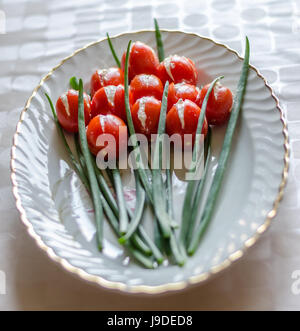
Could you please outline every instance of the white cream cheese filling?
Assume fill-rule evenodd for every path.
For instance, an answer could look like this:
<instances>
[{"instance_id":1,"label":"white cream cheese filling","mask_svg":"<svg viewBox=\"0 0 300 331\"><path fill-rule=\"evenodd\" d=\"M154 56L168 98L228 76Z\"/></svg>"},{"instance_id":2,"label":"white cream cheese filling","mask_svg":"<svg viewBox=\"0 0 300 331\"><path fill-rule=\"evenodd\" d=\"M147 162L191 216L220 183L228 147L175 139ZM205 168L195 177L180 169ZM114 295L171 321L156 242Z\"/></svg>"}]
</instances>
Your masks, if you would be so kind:
<instances>
[{"instance_id":1,"label":"white cream cheese filling","mask_svg":"<svg viewBox=\"0 0 300 331\"><path fill-rule=\"evenodd\" d=\"M117 88L117 86L109 85L104 87L105 93L107 97L108 102L113 106L114 106L114 101L115 95Z\"/></svg>"},{"instance_id":2,"label":"white cream cheese filling","mask_svg":"<svg viewBox=\"0 0 300 331\"><path fill-rule=\"evenodd\" d=\"M173 65L172 64L173 55L168 56L170 57L165 58L163 62L167 73L174 82L174 78L172 74L171 69L175 66Z\"/></svg>"},{"instance_id":3,"label":"white cream cheese filling","mask_svg":"<svg viewBox=\"0 0 300 331\"><path fill-rule=\"evenodd\" d=\"M145 128L145 127L147 116L145 112L145 104L147 100L147 97L141 97L143 98L139 99L139 107L137 115L138 115L138 119L139 119L141 123L143 128Z\"/></svg>"},{"instance_id":4,"label":"white cream cheese filling","mask_svg":"<svg viewBox=\"0 0 300 331\"><path fill-rule=\"evenodd\" d=\"M180 120L182 128L183 130L185 126L184 115L185 105L185 101L181 99L179 99L179 100L175 105L175 106L177 110L178 116Z\"/></svg>"},{"instance_id":5,"label":"white cream cheese filling","mask_svg":"<svg viewBox=\"0 0 300 331\"><path fill-rule=\"evenodd\" d=\"M97 71L101 85L104 86L105 82L104 82L106 74L108 73L108 70L106 69L99 69L101 70L97 70Z\"/></svg>"},{"instance_id":6,"label":"white cream cheese filling","mask_svg":"<svg viewBox=\"0 0 300 331\"><path fill-rule=\"evenodd\" d=\"M66 112L68 116L70 116L70 112L68 98L68 92L64 92L66 93L62 94L60 98L64 106Z\"/></svg>"}]
</instances>

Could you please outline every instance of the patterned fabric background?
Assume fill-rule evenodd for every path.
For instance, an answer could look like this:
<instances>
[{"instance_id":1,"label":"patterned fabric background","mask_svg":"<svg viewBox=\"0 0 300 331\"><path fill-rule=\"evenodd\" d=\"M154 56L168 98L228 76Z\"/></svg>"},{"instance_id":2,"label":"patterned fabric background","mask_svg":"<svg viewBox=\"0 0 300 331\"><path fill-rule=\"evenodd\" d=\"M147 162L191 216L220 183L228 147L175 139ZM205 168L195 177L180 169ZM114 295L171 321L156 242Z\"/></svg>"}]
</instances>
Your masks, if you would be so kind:
<instances>
[{"instance_id":1,"label":"patterned fabric background","mask_svg":"<svg viewBox=\"0 0 300 331\"><path fill-rule=\"evenodd\" d=\"M6 275L6 289L0 288L0 310L18 309L191 309L300 309L300 289L295 286L296 277L300 275L300 232L300 203L299 199L300 183L300 0L214 0L200 1L158 0L154 1L110 0L68 0L62 1L0 0L0 195L0 275ZM195 32L215 39L241 52L244 36L248 34L252 47L251 62L264 74L279 98L287 117L292 151L288 186L273 225L254 248L238 263L205 285L177 294L159 297L136 297L107 291L81 281L63 271L43 254L29 237L19 219L11 189L9 163L12 138L19 115L27 99L40 79L45 74L64 57L85 44L104 36L107 30L112 35L131 30L152 28L154 17L158 18L161 27Z\"/></svg>"}]
</instances>

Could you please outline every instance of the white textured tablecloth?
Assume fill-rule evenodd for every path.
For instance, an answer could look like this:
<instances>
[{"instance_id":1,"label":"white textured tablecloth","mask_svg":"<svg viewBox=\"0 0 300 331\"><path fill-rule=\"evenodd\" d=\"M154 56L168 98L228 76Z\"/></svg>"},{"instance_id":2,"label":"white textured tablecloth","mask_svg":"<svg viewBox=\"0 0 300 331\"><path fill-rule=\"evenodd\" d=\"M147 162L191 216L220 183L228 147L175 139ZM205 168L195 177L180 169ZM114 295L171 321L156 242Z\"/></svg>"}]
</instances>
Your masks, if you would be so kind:
<instances>
[{"instance_id":1,"label":"white textured tablecloth","mask_svg":"<svg viewBox=\"0 0 300 331\"><path fill-rule=\"evenodd\" d=\"M108 310L165 309L197 310L203 309L300 309L300 267L300 62L300 0L243 0L175 1L89 0L85 1L65 0L37 1L27 0L0 0L0 277L6 276L6 288L0 284L0 310L55 309L104 309ZM180 293L156 297L141 297L110 292L84 282L65 272L42 253L26 232L20 221L11 189L9 164L12 138L21 110L40 78L64 57L89 42L101 38L108 30L111 35L130 30L153 28L153 17L157 17L162 28L175 29L195 32L215 39L226 44L240 52L245 34L249 36L252 48L251 63L259 68L274 89L287 116L292 151L288 185L277 216L269 230L244 258L231 268L204 285Z\"/></svg>"}]
</instances>

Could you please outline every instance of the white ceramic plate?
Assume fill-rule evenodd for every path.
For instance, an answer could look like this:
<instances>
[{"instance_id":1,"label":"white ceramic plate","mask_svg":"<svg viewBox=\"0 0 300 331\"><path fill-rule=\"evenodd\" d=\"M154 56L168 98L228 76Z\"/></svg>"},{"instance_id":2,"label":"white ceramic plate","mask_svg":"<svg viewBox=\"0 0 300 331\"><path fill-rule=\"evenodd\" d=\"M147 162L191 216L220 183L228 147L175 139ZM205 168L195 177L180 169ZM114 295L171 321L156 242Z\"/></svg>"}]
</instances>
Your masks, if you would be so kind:
<instances>
[{"instance_id":1,"label":"white ceramic plate","mask_svg":"<svg viewBox=\"0 0 300 331\"><path fill-rule=\"evenodd\" d=\"M46 76L41 81L28 101L19 121L14 139L11 162L13 189L22 220L27 227L30 234L52 259L59 262L64 268L84 278L106 287L132 292L160 293L165 291L181 289L192 283L199 283L225 268L242 256L246 249L254 244L261 233L265 231L276 211L287 175L288 159L288 143L286 127L278 102L264 78L251 66L243 108L236 132L230 160L213 218L196 254L181 268L174 265L164 265L154 270L147 270L130 261L108 226L105 226L105 248L103 254L97 251L95 241L95 227L91 210L92 205L80 181L69 166L68 159L56 130L49 106L43 93L47 92L54 101L68 88L69 77L76 75L87 82L95 69L115 65L105 38L85 47L65 59ZM184 55L194 60L203 80L199 84L207 83L217 76L224 75L223 84L231 88L234 92L239 78L242 60L236 53L225 46L197 35L173 31L163 31L166 55L175 54ZM119 35L112 39L120 57L126 47L129 40L139 40L155 47L154 31L141 31ZM223 129L214 129L212 147L214 157L210 176L216 164L224 133ZM176 216L179 220L183 197L182 182L174 181ZM146 215L145 223L151 223L151 217Z\"/></svg>"}]
</instances>

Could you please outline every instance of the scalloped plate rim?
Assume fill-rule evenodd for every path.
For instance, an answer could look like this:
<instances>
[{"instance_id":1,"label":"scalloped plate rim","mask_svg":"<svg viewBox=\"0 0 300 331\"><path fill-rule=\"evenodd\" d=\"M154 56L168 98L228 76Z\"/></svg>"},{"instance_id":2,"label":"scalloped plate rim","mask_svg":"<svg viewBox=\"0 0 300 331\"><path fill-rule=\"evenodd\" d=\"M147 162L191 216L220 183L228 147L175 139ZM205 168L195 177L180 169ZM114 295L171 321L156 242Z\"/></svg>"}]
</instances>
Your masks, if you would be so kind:
<instances>
[{"instance_id":1,"label":"scalloped plate rim","mask_svg":"<svg viewBox=\"0 0 300 331\"><path fill-rule=\"evenodd\" d=\"M284 150L282 178L273 207L268 213L264 223L259 227L251 238L244 242L243 248L236 251L229 255L229 257L216 266L212 268L207 272L191 277L186 281L167 283L162 285L152 286L139 285L133 286L120 282L109 281L102 277L90 274L80 268L73 266L64 258L57 255L52 248L47 245L35 231L33 226L28 218L22 205L21 198L18 192L18 188L14 164L17 142L23 117L36 93L46 80L51 76L53 72L78 53L89 47L97 44L108 39L105 37L90 43L76 50L70 55L66 57L50 70L40 81L28 99L21 113L13 140L13 145L11 151L11 177L13 189L13 194L16 200L16 206L20 214L21 219L26 227L29 234L36 242L39 247L54 261L55 261L66 270L76 275L80 278L109 289L113 289L128 293L153 294L158 294L172 291L177 291L198 284L203 283L217 274L226 269L234 262L240 259L250 247L254 245L262 234L266 231L277 212L278 205L283 195L285 185L287 180L289 163L289 154L290 148L286 120L283 111L280 106L278 98L275 95L271 87L257 68L250 64L250 68L263 80L265 85L269 90L279 112L282 125L283 142ZM226 45L204 36L194 33L177 30L160 29L164 33L181 33L207 40L219 46L223 47L230 52L234 53L239 59L243 59L237 52ZM127 31L109 38L114 39L129 34L137 34L147 32L154 32L154 29L146 29L145 30Z\"/></svg>"}]
</instances>

